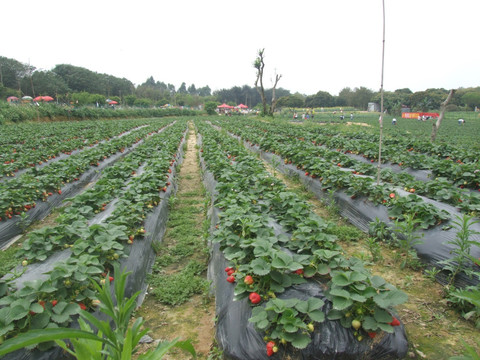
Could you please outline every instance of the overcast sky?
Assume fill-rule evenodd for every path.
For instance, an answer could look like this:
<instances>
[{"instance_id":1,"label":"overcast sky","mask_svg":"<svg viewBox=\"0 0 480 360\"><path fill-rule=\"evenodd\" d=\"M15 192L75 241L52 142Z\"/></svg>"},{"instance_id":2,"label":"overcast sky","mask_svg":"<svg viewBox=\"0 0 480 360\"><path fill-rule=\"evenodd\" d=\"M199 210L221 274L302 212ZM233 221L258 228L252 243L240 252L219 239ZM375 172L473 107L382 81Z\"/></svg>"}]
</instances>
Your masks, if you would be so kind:
<instances>
[{"instance_id":1,"label":"overcast sky","mask_svg":"<svg viewBox=\"0 0 480 360\"><path fill-rule=\"evenodd\" d=\"M378 91L381 82L382 28L382 0L245 0L239 1L217 0L118 0L114 1L92 0L73 1L65 0L24 0L20 2L9 0L0 3L0 55L33 65L38 69L51 70L56 64L69 64L131 80L137 86L150 77L179 87L183 81L189 86L193 83L198 88L208 85L213 90L245 85L253 86L255 78L254 60L259 49L265 48L265 86L270 87L275 71L283 76L277 86L309 96L321 90L337 95L342 88L363 86ZM431 88L451 88L480 86L480 0L385 0L386 27L384 88L388 91L403 88L419 91Z\"/></svg>"}]
</instances>

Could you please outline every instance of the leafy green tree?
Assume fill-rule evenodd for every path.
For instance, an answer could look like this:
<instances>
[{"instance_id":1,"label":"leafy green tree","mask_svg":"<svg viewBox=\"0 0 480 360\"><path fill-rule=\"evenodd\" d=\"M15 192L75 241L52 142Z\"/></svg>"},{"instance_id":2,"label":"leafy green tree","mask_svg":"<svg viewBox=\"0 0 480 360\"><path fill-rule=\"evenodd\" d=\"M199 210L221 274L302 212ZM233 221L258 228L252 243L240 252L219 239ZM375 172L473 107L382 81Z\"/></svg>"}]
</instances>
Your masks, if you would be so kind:
<instances>
[{"instance_id":1,"label":"leafy green tree","mask_svg":"<svg viewBox=\"0 0 480 360\"><path fill-rule=\"evenodd\" d=\"M152 76L147 79L144 83L138 86L135 91L136 96L140 98L146 98L150 99L155 102L156 102L163 98L170 93L166 84L162 82L155 81Z\"/></svg>"},{"instance_id":2,"label":"leafy green tree","mask_svg":"<svg viewBox=\"0 0 480 360\"><path fill-rule=\"evenodd\" d=\"M133 83L124 78L122 79L106 74L99 74L85 68L65 64L55 65L52 71L63 79L71 91L78 92L86 91L86 92L102 94L109 97L127 95L132 93L134 89Z\"/></svg>"},{"instance_id":3,"label":"leafy green tree","mask_svg":"<svg viewBox=\"0 0 480 360\"><path fill-rule=\"evenodd\" d=\"M331 107L335 105L335 101L333 96L327 92L323 91L318 91L315 95L311 96L307 96L305 99L305 106L310 108L321 107Z\"/></svg>"},{"instance_id":4,"label":"leafy green tree","mask_svg":"<svg viewBox=\"0 0 480 360\"><path fill-rule=\"evenodd\" d=\"M104 95L100 94L91 94L89 98L89 103L92 104L99 104L99 106L103 106L106 102L106 98Z\"/></svg>"},{"instance_id":5,"label":"leafy green tree","mask_svg":"<svg viewBox=\"0 0 480 360\"><path fill-rule=\"evenodd\" d=\"M213 101L209 101L205 103L205 111L210 115L214 115L216 114L216 110L218 105L218 103Z\"/></svg>"},{"instance_id":6,"label":"leafy green tree","mask_svg":"<svg viewBox=\"0 0 480 360\"><path fill-rule=\"evenodd\" d=\"M202 97L212 96L211 95L211 90L209 86L205 86L198 89L198 95Z\"/></svg>"},{"instance_id":7,"label":"leafy green tree","mask_svg":"<svg viewBox=\"0 0 480 360\"><path fill-rule=\"evenodd\" d=\"M409 106L409 97L411 93L406 92L402 90L401 91L395 90L394 92L384 91L384 108L391 114L401 114L402 105ZM381 95L379 91L371 97L371 102L380 103L380 97Z\"/></svg>"},{"instance_id":8,"label":"leafy green tree","mask_svg":"<svg viewBox=\"0 0 480 360\"><path fill-rule=\"evenodd\" d=\"M9 96L13 96L20 97L20 92L17 90L11 88L5 87L0 84L0 99L5 99L9 97Z\"/></svg>"},{"instance_id":9,"label":"leafy green tree","mask_svg":"<svg viewBox=\"0 0 480 360\"><path fill-rule=\"evenodd\" d=\"M351 105L358 109L365 110L366 110L371 99L374 93L373 91L369 89L364 87L359 87L361 88L354 88L354 93L352 99L352 103Z\"/></svg>"},{"instance_id":10,"label":"leafy green tree","mask_svg":"<svg viewBox=\"0 0 480 360\"><path fill-rule=\"evenodd\" d=\"M445 89L428 89L424 91L415 92L409 96L409 102L411 107L416 110L421 111L428 111L435 110L439 109L444 100L448 93Z\"/></svg>"},{"instance_id":11,"label":"leafy green tree","mask_svg":"<svg viewBox=\"0 0 480 360\"><path fill-rule=\"evenodd\" d=\"M20 89L21 80L27 75L31 75L35 68L35 67L22 63L16 60L0 56L0 85L10 88L15 89Z\"/></svg>"},{"instance_id":12,"label":"leafy green tree","mask_svg":"<svg viewBox=\"0 0 480 360\"><path fill-rule=\"evenodd\" d=\"M120 78L105 74L99 74L99 80L100 84L104 83L105 90L104 94L109 97L113 96L117 96L121 97L130 94L134 93L135 88L132 82L125 78Z\"/></svg>"},{"instance_id":13,"label":"leafy green tree","mask_svg":"<svg viewBox=\"0 0 480 360\"><path fill-rule=\"evenodd\" d=\"M135 106L142 107L148 107L152 106L153 103L151 99L143 98L137 98L134 103Z\"/></svg>"},{"instance_id":14,"label":"leafy green tree","mask_svg":"<svg viewBox=\"0 0 480 360\"><path fill-rule=\"evenodd\" d=\"M170 103L170 100L165 97L159 100L154 104L157 106L163 106Z\"/></svg>"},{"instance_id":15,"label":"leafy green tree","mask_svg":"<svg viewBox=\"0 0 480 360\"><path fill-rule=\"evenodd\" d=\"M133 106L135 102L135 100L138 98L134 95L128 95L124 97L124 101L126 105L131 106Z\"/></svg>"},{"instance_id":16,"label":"leafy green tree","mask_svg":"<svg viewBox=\"0 0 480 360\"><path fill-rule=\"evenodd\" d=\"M292 95L280 97L276 105L279 107L299 108L305 106L305 100L304 98L301 94L297 93Z\"/></svg>"},{"instance_id":17,"label":"leafy green tree","mask_svg":"<svg viewBox=\"0 0 480 360\"><path fill-rule=\"evenodd\" d=\"M103 88L98 84L97 79L94 72L84 68L65 64L56 65L52 71L62 78L70 89L75 92L105 93Z\"/></svg>"},{"instance_id":18,"label":"leafy green tree","mask_svg":"<svg viewBox=\"0 0 480 360\"><path fill-rule=\"evenodd\" d=\"M469 107L469 108L473 109L475 106L480 107L480 91L472 91L465 93L461 98L463 103Z\"/></svg>"},{"instance_id":19,"label":"leafy green tree","mask_svg":"<svg viewBox=\"0 0 480 360\"><path fill-rule=\"evenodd\" d=\"M336 105L339 106L353 106L353 97L354 93L350 87L347 87L342 89L336 99Z\"/></svg>"},{"instance_id":20,"label":"leafy green tree","mask_svg":"<svg viewBox=\"0 0 480 360\"><path fill-rule=\"evenodd\" d=\"M71 96L71 100L74 104L76 106L83 106L89 104L91 104L91 94L85 91L81 92L73 93Z\"/></svg>"},{"instance_id":21,"label":"leafy green tree","mask_svg":"<svg viewBox=\"0 0 480 360\"><path fill-rule=\"evenodd\" d=\"M198 92L194 84L191 84L188 88L188 93L191 95L198 95Z\"/></svg>"},{"instance_id":22,"label":"leafy green tree","mask_svg":"<svg viewBox=\"0 0 480 360\"><path fill-rule=\"evenodd\" d=\"M408 88L403 88L401 89L396 89L394 92L394 93L399 94L408 95L412 94L412 91Z\"/></svg>"},{"instance_id":23,"label":"leafy green tree","mask_svg":"<svg viewBox=\"0 0 480 360\"><path fill-rule=\"evenodd\" d=\"M182 94L187 94L188 92L186 87L186 83L184 82L183 81L179 88L177 92L177 93Z\"/></svg>"},{"instance_id":24,"label":"leafy green tree","mask_svg":"<svg viewBox=\"0 0 480 360\"><path fill-rule=\"evenodd\" d=\"M34 85L36 95L48 95L56 98L59 94L66 94L69 90L67 85L64 80L52 71L36 71L32 74L32 78L31 80ZM22 82L22 88L27 88L31 87L30 79L25 78Z\"/></svg>"}]
</instances>

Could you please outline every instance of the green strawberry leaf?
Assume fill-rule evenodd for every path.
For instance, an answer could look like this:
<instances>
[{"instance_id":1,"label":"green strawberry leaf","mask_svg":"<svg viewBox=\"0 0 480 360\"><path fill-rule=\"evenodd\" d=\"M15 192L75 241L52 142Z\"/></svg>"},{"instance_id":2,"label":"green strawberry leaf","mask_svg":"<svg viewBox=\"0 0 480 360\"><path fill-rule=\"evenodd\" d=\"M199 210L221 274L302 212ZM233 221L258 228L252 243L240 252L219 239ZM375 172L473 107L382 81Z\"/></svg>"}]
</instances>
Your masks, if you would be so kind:
<instances>
[{"instance_id":1,"label":"green strawberry leaf","mask_svg":"<svg viewBox=\"0 0 480 360\"><path fill-rule=\"evenodd\" d=\"M293 346L298 349L302 349L306 348L311 341L311 337L307 334L298 332L297 333L293 335L291 342L292 346Z\"/></svg>"}]
</instances>

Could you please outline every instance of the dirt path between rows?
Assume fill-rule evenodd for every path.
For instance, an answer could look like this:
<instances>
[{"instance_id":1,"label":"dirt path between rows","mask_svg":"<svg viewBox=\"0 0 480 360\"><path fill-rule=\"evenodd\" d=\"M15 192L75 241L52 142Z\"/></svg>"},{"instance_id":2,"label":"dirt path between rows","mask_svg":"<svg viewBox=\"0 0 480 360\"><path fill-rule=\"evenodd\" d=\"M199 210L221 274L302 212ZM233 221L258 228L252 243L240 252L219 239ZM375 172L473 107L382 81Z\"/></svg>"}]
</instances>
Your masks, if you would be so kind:
<instances>
[{"instance_id":1,"label":"dirt path between rows","mask_svg":"<svg viewBox=\"0 0 480 360\"><path fill-rule=\"evenodd\" d=\"M215 300L202 295L194 295L186 303L176 306L165 305L156 300L154 296L148 295L136 315L143 317L146 321L144 325L150 329L149 336L155 340L152 344L143 346L140 352L156 345L157 341L172 340L178 337L182 340L192 340L198 359L207 359L214 343ZM177 174L178 180L178 188L175 198L175 203L184 201L203 208L205 201L203 186L197 154L196 137L192 124L190 124L186 145L184 160ZM167 230L162 244L168 247L175 246L176 241L173 226L167 223ZM176 349L172 349L163 359L190 359L189 355ZM196 227L201 228L205 216L201 210L193 215ZM166 271L174 271L183 264L173 264ZM197 240L203 242L204 238L200 236Z\"/></svg>"}]
</instances>

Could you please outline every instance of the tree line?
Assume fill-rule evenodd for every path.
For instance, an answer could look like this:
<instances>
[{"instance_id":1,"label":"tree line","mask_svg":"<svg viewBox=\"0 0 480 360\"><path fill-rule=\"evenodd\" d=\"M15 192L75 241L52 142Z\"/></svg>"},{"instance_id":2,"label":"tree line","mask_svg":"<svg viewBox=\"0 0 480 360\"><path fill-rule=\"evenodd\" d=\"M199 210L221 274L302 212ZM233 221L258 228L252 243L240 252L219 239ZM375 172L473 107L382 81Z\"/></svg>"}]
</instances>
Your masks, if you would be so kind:
<instances>
[{"instance_id":1,"label":"tree line","mask_svg":"<svg viewBox=\"0 0 480 360\"><path fill-rule=\"evenodd\" d=\"M81 104L104 104L107 98L114 100L126 105L147 107L152 106L162 106L168 104L193 108L212 101L234 105L242 103L252 108L262 104L262 98L255 87L246 85L212 91L208 85L198 88L193 84L188 85L184 82L177 88L173 84L156 81L152 76L136 87L130 80L96 72L84 68L61 63L50 70L38 70L34 66L22 63L16 60L0 56L0 98L5 99L9 96L30 96L49 95L55 97L59 102ZM361 110L366 110L369 102L380 103L380 93L364 87L354 88L344 87L337 96L321 90L312 95L293 93L280 87L274 90L278 108L286 107L291 108L351 107ZM438 110L450 91L446 89L430 89L414 92L406 88L384 92L384 107L391 114L401 113L402 106L417 111ZM480 87L458 89L449 103L448 110L480 108ZM265 99L272 99L272 89L265 89Z\"/></svg>"}]
</instances>

